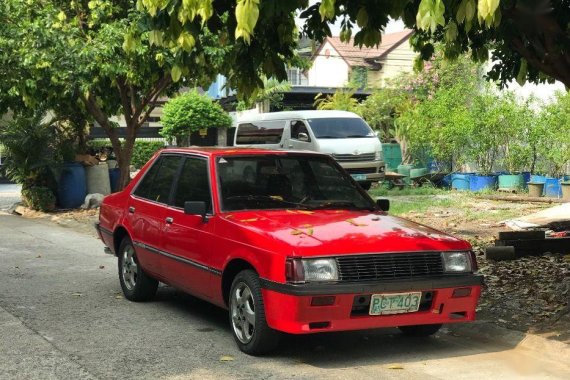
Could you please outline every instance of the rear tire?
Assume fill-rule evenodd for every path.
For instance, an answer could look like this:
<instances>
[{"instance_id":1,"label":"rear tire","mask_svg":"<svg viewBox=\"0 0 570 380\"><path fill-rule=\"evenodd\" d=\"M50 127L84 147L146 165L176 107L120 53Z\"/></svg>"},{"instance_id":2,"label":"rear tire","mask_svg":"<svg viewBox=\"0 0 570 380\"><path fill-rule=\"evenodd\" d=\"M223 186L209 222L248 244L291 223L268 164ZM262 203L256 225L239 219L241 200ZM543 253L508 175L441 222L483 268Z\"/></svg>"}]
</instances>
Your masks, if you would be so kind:
<instances>
[{"instance_id":1,"label":"rear tire","mask_svg":"<svg viewBox=\"0 0 570 380\"><path fill-rule=\"evenodd\" d=\"M125 237L121 242L118 254L118 270L120 282L125 298L136 302L147 301L153 298L156 293L158 285L158 281L145 274L142 268L139 264L133 244L129 237Z\"/></svg>"},{"instance_id":2,"label":"rear tire","mask_svg":"<svg viewBox=\"0 0 570 380\"><path fill-rule=\"evenodd\" d=\"M408 336L425 337L430 336L438 332L442 326L442 324L431 324L427 325L422 325L404 326L400 326L399 328L403 334Z\"/></svg>"},{"instance_id":3,"label":"rear tire","mask_svg":"<svg viewBox=\"0 0 570 380\"><path fill-rule=\"evenodd\" d=\"M264 302L263 301L259 277L253 270L245 270L238 273L234 279L231 287L228 304L229 306L229 317L230 325L235 340L240 350L249 355L260 355L268 352L274 349L279 343L280 333L270 328L266 322Z\"/></svg>"}]
</instances>

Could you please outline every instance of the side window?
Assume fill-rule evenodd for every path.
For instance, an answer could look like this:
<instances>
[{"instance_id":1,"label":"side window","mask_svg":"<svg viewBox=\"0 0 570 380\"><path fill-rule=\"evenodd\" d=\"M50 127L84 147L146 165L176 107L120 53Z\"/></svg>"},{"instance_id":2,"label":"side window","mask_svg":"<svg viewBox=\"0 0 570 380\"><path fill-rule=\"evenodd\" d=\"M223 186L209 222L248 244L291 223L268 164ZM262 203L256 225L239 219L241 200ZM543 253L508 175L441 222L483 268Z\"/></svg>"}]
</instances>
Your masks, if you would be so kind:
<instances>
[{"instance_id":1,"label":"side window","mask_svg":"<svg viewBox=\"0 0 570 380\"><path fill-rule=\"evenodd\" d=\"M159 157L149 169L136 188L133 194L139 197L149 199L151 191L154 183L154 179L165 157Z\"/></svg>"},{"instance_id":2,"label":"side window","mask_svg":"<svg viewBox=\"0 0 570 380\"><path fill-rule=\"evenodd\" d=\"M283 134L285 122L283 121L263 121L265 122L245 123L240 124L237 129L236 145L267 144L276 144L280 143Z\"/></svg>"},{"instance_id":3,"label":"side window","mask_svg":"<svg viewBox=\"0 0 570 380\"><path fill-rule=\"evenodd\" d=\"M211 196L207 165L208 161L206 159L194 158L186 158L183 165L180 177L178 181L173 204L176 207L184 208L184 203L187 201L201 201L206 202L206 209L211 212Z\"/></svg>"},{"instance_id":4,"label":"side window","mask_svg":"<svg viewBox=\"0 0 570 380\"><path fill-rule=\"evenodd\" d=\"M299 133L305 133L308 137L309 135L308 130L304 122L299 120L297 121L292 121L291 124L291 138L294 139L299 139ZM307 141L310 141L310 137L309 140Z\"/></svg>"},{"instance_id":5,"label":"side window","mask_svg":"<svg viewBox=\"0 0 570 380\"><path fill-rule=\"evenodd\" d=\"M141 197L154 201L164 203L168 202L174 179L177 173L180 163L182 157L178 156L164 156L159 159L160 162L155 163L149 172L138 187L134 194ZM155 168L157 168L155 172L151 173Z\"/></svg>"}]
</instances>

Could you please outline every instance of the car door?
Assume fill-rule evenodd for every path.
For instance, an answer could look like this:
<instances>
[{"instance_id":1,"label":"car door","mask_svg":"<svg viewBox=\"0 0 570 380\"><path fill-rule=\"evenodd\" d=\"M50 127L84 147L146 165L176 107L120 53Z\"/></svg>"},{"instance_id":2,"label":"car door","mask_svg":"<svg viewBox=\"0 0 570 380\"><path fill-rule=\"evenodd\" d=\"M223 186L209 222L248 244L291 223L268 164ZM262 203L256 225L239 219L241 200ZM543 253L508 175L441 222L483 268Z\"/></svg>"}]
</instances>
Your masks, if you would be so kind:
<instances>
[{"instance_id":1,"label":"car door","mask_svg":"<svg viewBox=\"0 0 570 380\"><path fill-rule=\"evenodd\" d=\"M131 194L128 206L127 222L130 227L133 242L135 246L139 262L146 271L156 277L162 278L162 273L160 253L162 246L162 232L165 221L166 208L171 194L173 183L182 159L181 155L163 155L157 159Z\"/></svg>"},{"instance_id":2,"label":"car door","mask_svg":"<svg viewBox=\"0 0 570 380\"><path fill-rule=\"evenodd\" d=\"M290 138L288 142L288 148L296 150L314 150L314 145L308 128L304 121L300 120L292 120L290 123ZM302 136L306 136L306 139L300 138L300 134Z\"/></svg>"},{"instance_id":3,"label":"car door","mask_svg":"<svg viewBox=\"0 0 570 380\"><path fill-rule=\"evenodd\" d=\"M176 183L172 201L167 210L163 236L165 254L162 265L171 280L173 285L195 295L205 298L211 298L213 276L219 272L210 267L216 220L212 215L212 200L207 157L187 156L184 160ZM205 202L208 216L185 214L183 205L187 201L200 201Z\"/></svg>"}]
</instances>

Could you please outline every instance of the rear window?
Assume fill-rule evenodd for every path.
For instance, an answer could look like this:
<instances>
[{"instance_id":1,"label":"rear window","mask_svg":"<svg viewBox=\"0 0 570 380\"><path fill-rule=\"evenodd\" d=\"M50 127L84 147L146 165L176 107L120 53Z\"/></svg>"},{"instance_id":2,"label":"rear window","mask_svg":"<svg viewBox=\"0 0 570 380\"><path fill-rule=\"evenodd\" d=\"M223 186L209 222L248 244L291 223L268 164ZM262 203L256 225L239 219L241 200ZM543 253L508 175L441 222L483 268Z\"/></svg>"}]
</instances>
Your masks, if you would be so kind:
<instances>
[{"instance_id":1,"label":"rear window","mask_svg":"<svg viewBox=\"0 0 570 380\"><path fill-rule=\"evenodd\" d=\"M281 140L285 124L285 121L269 121L271 122L248 123L240 124L237 129L236 145L268 144L278 144Z\"/></svg>"},{"instance_id":2,"label":"rear window","mask_svg":"<svg viewBox=\"0 0 570 380\"><path fill-rule=\"evenodd\" d=\"M361 138L375 137L375 135L371 128L360 118L320 118L316 119L309 119L308 121L316 138L325 139Z\"/></svg>"}]
</instances>

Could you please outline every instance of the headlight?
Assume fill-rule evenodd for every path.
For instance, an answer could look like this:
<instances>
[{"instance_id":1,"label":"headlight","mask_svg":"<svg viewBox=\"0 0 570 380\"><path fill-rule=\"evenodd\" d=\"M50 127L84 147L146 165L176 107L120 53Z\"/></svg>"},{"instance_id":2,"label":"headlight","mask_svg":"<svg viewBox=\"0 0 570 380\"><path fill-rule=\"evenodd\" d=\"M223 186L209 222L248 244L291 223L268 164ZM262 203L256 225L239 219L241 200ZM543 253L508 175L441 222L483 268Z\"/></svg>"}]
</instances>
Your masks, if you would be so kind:
<instances>
[{"instance_id":1,"label":"headlight","mask_svg":"<svg viewBox=\"0 0 570 380\"><path fill-rule=\"evenodd\" d=\"M288 282L297 283L328 281L337 281L339 278L336 260L332 258L319 258L317 259L289 259L286 264L286 278Z\"/></svg>"},{"instance_id":2,"label":"headlight","mask_svg":"<svg viewBox=\"0 0 570 380\"><path fill-rule=\"evenodd\" d=\"M375 154L375 160L382 160L383 158L383 152L381 151L377 151Z\"/></svg>"},{"instance_id":3,"label":"headlight","mask_svg":"<svg viewBox=\"0 0 570 380\"><path fill-rule=\"evenodd\" d=\"M472 272L471 254L468 252L443 252L442 255L444 266L444 270L447 272Z\"/></svg>"}]
</instances>

